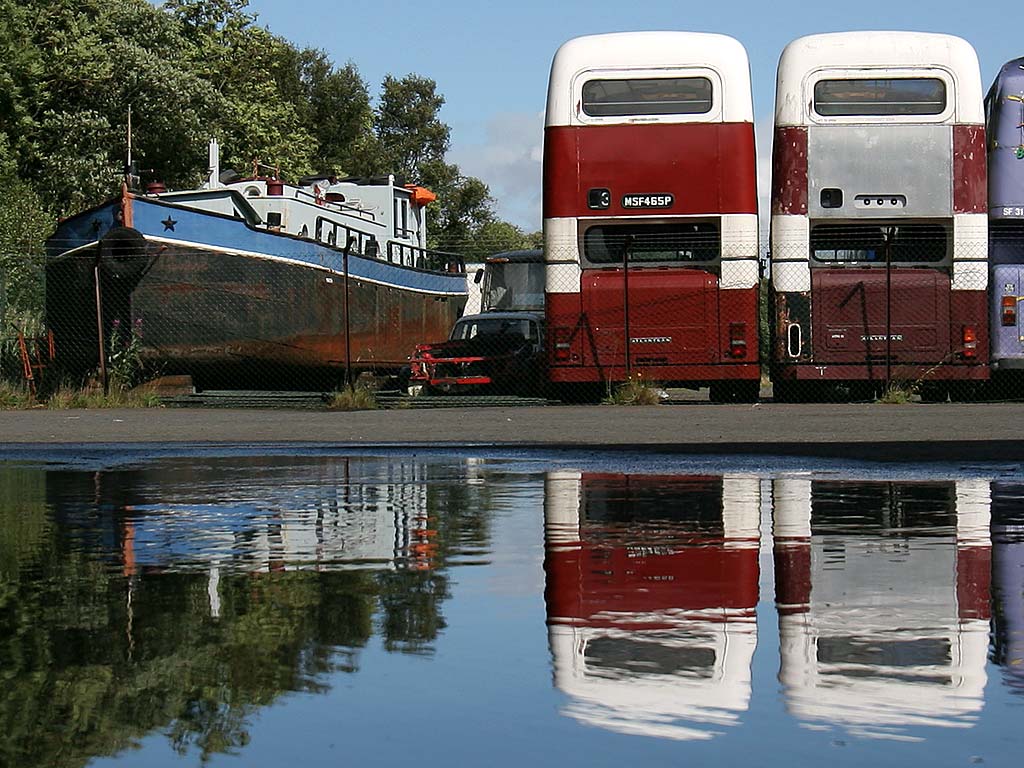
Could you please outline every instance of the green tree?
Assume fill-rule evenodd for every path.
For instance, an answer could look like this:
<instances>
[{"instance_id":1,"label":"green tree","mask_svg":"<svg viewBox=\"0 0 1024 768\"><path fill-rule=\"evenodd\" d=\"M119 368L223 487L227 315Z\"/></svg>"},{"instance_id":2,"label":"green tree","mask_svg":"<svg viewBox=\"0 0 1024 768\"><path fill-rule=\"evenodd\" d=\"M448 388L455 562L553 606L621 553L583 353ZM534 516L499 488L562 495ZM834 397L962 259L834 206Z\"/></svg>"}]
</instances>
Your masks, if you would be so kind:
<instances>
[{"instance_id":1,"label":"green tree","mask_svg":"<svg viewBox=\"0 0 1024 768\"><path fill-rule=\"evenodd\" d=\"M445 98L436 92L436 83L428 78L411 74L401 79L388 75L384 80L377 109L375 126L383 160L391 164L390 171L411 180L428 180L431 168L443 162L450 140L450 128L440 120L439 113Z\"/></svg>"},{"instance_id":2,"label":"green tree","mask_svg":"<svg viewBox=\"0 0 1024 768\"><path fill-rule=\"evenodd\" d=\"M191 70L210 85L222 100L220 111L210 125L224 146L223 163L246 171L256 159L270 167L279 168L284 175L295 177L310 172L315 140L302 121L298 105L284 97L282 90L295 80L295 61L294 46L255 24L255 17L245 12L248 0L168 0L163 7L180 23L186 43L185 59Z\"/></svg>"},{"instance_id":3,"label":"green tree","mask_svg":"<svg viewBox=\"0 0 1024 768\"><path fill-rule=\"evenodd\" d=\"M305 123L310 129L316 142L312 160L316 170L343 175L371 175L379 161L380 148L373 130L374 115L367 86L352 62L336 69L323 51L307 49L296 54L295 69L300 88L295 98L303 107Z\"/></svg>"}]
</instances>

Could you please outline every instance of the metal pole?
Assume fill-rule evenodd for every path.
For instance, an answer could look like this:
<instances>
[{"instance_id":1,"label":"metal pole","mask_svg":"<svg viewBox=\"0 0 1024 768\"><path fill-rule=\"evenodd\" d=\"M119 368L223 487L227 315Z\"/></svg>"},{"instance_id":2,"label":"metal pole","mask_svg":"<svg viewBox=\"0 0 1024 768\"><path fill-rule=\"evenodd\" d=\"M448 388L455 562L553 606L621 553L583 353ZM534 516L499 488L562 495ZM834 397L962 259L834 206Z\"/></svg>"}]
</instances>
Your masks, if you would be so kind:
<instances>
[{"instance_id":1,"label":"metal pole","mask_svg":"<svg viewBox=\"0 0 1024 768\"><path fill-rule=\"evenodd\" d=\"M98 251L94 269L97 331L98 339L99 366L104 396L109 395L109 383L106 362L104 331L103 323L100 257Z\"/></svg>"},{"instance_id":2,"label":"metal pole","mask_svg":"<svg viewBox=\"0 0 1024 768\"><path fill-rule=\"evenodd\" d=\"M349 236L343 250L344 296L344 325L345 347L345 379L347 389L353 390L351 370L350 313L349 268L349 257L351 248L357 239L353 236Z\"/></svg>"},{"instance_id":3,"label":"metal pole","mask_svg":"<svg viewBox=\"0 0 1024 768\"><path fill-rule=\"evenodd\" d=\"M630 303L629 284L628 278L629 272L629 252L632 242L632 236L628 235L625 241L625 246L623 250L623 287L624 315L625 367L627 380L631 378L631 349L629 307Z\"/></svg>"},{"instance_id":4,"label":"metal pole","mask_svg":"<svg viewBox=\"0 0 1024 768\"><path fill-rule=\"evenodd\" d=\"M891 339L892 335L891 320L891 272L892 268L891 257L891 245L894 232L894 227L886 228L885 239L886 292L885 310L886 322L886 352L885 385L887 390L891 385Z\"/></svg>"}]
</instances>

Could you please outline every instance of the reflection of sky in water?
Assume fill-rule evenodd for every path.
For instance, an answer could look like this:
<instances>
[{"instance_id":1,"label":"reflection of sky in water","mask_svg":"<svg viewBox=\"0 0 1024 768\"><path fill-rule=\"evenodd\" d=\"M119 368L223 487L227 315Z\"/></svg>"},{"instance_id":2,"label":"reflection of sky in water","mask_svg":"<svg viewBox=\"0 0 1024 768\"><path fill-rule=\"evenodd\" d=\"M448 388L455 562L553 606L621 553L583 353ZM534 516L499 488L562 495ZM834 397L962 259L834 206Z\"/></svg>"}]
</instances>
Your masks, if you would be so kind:
<instances>
[{"instance_id":1,"label":"reflection of sky in water","mask_svg":"<svg viewBox=\"0 0 1024 768\"><path fill-rule=\"evenodd\" d=\"M506 454L472 462L443 455L352 458L301 449L291 455L215 452L196 459L170 452L54 461L47 469L0 463L0 510L7 534L0 544L0 630L9 640L0 653L10 691L0 748L23 764L50 765L56 753L127 764L180 765L234 751L251 766L287 762L403 764L414 754L419 764L643 764L917 765L1005 764L1024 744L1018 730L1024 631L1024 477L1012 467L843 467L745 460L725 469L721 459L610 461L598 454L577 457ZM67 731L68 718L87 717L92 729ZM135 739L143 751L123 751Z\"/></svg>"}]
</instances>

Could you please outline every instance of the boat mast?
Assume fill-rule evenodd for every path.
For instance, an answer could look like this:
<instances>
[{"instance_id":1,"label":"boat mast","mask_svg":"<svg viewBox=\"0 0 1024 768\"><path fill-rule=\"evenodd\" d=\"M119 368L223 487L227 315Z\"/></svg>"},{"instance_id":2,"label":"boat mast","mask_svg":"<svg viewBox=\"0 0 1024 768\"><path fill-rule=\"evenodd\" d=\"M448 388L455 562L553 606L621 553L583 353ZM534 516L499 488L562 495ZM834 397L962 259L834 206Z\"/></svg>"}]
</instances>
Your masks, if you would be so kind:
<instances>
[{"instance_id":1,"label":"boat mast","mask_svg":"<svg viewBox=\"0 0 1024 768\"><path fill-rule=\"evenodd\" d=\"M132 122L132 108L129 104L127 118L127 160L124 173L124 180L126 185L129 190L137 188L138 177L134 162L133 155Z\"/></svg>"}]
</instances>

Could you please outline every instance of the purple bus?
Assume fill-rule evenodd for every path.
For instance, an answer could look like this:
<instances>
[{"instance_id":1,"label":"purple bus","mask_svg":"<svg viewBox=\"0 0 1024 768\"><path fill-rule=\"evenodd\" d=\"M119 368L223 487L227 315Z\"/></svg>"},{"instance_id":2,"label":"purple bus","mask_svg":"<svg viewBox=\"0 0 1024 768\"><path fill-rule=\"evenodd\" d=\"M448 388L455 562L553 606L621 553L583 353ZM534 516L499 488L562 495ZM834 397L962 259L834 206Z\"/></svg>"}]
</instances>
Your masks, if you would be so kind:
<instances>
[{"instance_id":1,"label":"purple bus","mask_svg":"<svg viewBox=\"0 0 1024 768\"><path fill-rule=\"evenodd\" d=\"M991 278L991 358L994 378L1021 377L1024 373L1024 324L1020 315L1021 303L1024 299L1024 57L1006 62L991 87L985 101L988 138L989 188L989 231Z\"/></svg>"}]
</instances>

